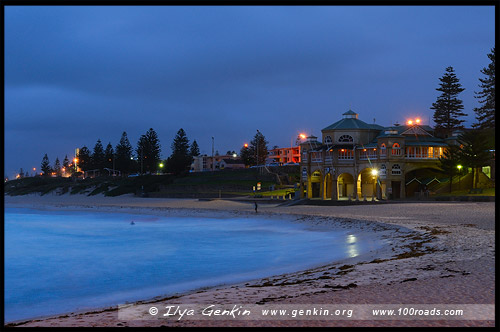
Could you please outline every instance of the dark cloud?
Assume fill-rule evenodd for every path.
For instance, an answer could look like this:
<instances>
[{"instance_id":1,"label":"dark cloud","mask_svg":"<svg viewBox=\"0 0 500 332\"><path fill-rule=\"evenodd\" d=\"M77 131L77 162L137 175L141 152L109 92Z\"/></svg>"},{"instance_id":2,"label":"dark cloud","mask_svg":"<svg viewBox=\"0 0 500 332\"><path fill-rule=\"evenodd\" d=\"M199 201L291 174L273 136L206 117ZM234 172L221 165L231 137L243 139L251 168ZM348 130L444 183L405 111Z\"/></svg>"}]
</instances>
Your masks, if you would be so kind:
<instances>
[{"instance_id":1,"label":"dark cloud","mask_svg":"<svg viewBox=\"0 0 500 332\"><path fill-rule=\"evenodd\" d=\"M82 145L93 146L98 138L115 145L124 130L128 132L132 145L151 126L159 133L164 158L170 154L170 144L178 129L183 127L191 140L197 139L202 152L211 153L211 136L215 137L218 151L237 150L259 130L264 133L272 145L286 146L300 130L319 135L322 128L338 120L342 113L351 106L364 121L388 125L414 112L425 118L431 114L429 108L438 94L435 90L446 67L452 64L466 89L462 97L472 123L472 108L477 104L472 92L477 86L480 69L489 63L486 55L494 43L494 7L408 7L335 7L235 7L73 6L47 7L7 6L5 10L5 96L6 175L28 164L38 164L45 153L63 155Z\"/></svg>"}]
</instances>

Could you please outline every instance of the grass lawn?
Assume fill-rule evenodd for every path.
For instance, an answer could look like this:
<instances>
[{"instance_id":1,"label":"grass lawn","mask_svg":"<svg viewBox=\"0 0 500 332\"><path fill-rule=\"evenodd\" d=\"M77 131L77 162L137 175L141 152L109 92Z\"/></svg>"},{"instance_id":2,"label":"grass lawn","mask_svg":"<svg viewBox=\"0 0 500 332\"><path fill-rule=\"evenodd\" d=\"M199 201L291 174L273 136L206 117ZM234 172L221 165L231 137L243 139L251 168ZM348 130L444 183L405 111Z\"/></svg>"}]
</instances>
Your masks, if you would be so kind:
<instances>
[{"instance_id":1,"label":"grass lawn","mask_svg":"<svg viewBox=\"0 0 500 332\"><path fill-rule=\"evenodd\" d=\"M457 190L453 191L450 193L442 193L434 195L432 196L495 196L495 188L484 188L482 194L469 194L470 189L462 190Z\"/></svg>"}]
</instances>

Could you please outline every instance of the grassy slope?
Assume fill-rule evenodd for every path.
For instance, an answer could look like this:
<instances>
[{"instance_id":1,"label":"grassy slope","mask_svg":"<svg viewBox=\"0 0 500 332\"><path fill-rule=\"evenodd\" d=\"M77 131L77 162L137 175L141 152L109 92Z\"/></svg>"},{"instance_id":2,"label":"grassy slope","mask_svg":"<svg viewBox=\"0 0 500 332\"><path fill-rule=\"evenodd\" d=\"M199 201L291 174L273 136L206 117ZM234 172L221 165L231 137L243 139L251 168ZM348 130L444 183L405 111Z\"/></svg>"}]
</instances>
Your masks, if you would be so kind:
<instances>
[{"instance_id":1,"label":"grassy slope","mask_svg":"<svg viewBox=\"0 0 500 332\"><path fill-rule=\"evenodd\" d=\"M32 177L9 181L4 184L5 193L11 195L23 195L31 193L38 193L42 195L53 192L60 194L64 193L93 195L103 193L108 196L116 196L129 193L137 193L143 190L156 197L185 197L190 195L199 196L207 195L212 196L221 193L225 195L247 195L252 193L252 187L257 185L260 181L263 191L268 190L271 185L276 185L276 177L267 173L261 175L258 169L244 169L242 170L229 170L213 172L192 173L182 177L177 177L170 175L149 175L128 178L106 177L81 179ZM292 177L297 176L293 173L289 173Z\"/></svg>"}]
</instances>

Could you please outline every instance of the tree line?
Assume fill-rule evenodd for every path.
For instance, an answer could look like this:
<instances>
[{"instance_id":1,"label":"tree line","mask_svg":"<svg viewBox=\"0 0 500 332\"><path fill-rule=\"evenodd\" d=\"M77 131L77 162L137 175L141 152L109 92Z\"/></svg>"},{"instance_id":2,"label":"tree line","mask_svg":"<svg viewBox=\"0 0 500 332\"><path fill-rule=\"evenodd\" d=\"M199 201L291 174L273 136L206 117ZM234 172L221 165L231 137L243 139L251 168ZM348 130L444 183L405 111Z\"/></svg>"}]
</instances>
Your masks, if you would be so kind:
<instances>
[{"instance_id":1,"label":"tree line","mask_svg":"<svg viewBox=\"0 0 500 332\"><path fill-rule=\"evenodd\" d=\"M172 154L165 160L161 160L160 154L161 150L160 141L157 134L152 127L145 134L141 135L134 150L125 131L122 134L118 144L113 148L112 144L108 143L105 149L102 142L99 138L91 151L87 146L80 147L74 161L70 161L66 155L61 168L59 159L57 157L52 167L46 153L41 161L41 171L43 176L49 176L53 175L60 176L64 173L73 175L76 171L75 162L79 169L83 171L93 171L106 175L111 175L113 171L118 171L122 174L140 173L141 174L150 174L158 172L167 173L180 174L188 172L194 157L200 154L199 147L196 139L190 144L188 137L183 129L179 129L171 144Z\"/></svg>"},{"instance_id":2,"label":"tree line","mask_svg":"<svg viewBox=\"0 0 500 332\"><path fill-rule=\"evenodd\" d=\"M439 159L441 170L450 177L449 186L449 191L452 191L453 176L461 174L461 167L471 168L473 172L472 188L477 188L481 167L488 164L493 157L491 152L495 147L495 46L488 55L490 63L480 71L485 76L479 79L479 91L475 91L475 97L481 105L473 109L476 121L472 126L472 130L467 130L460 134L457 139L458 145L450 145ZM468 116L463 111L463 102L458 98L459 94L465 90L461 85L452 66L446 68L445 73L440 79L440 87L436 89L441 94L431 108L435 110L434 114L435 130L446 137L450 136L454 130L463 129L463 117Z\"/></svg>"},{"instance_id":3,"label":"tree line","mask_svg":"<svg viewBox=\"0 0 500 332\"><path fill-rule=\"evenodd\" d=\"M436 90L442 93L432 105L430 109L434 110L433 118L436 131L449 135L456 129L463 129L465 120L462 118L468 115L464 111L463 101L457 96L466 89L462 87L452 65L445 69L445 73L440 79L440 85ZM495 46L487 56L491 61L488 66L483 68L480 72L485 76L479 79L480 83L479 85L480 91L475 91L475 98L478 99L480 106L473 109L475 114L476 122L471 126L475 129L488 129L490 130L495 128Z\"/></svg>"}]
</instances>

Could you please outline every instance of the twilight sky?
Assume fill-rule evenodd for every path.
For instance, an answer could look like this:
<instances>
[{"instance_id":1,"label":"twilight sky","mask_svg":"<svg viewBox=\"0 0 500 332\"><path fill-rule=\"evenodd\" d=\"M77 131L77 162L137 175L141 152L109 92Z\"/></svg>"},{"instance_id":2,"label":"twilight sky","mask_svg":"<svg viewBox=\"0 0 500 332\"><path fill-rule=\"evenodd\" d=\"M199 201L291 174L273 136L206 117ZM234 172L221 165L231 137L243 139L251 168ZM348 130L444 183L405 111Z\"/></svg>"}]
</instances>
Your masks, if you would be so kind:
<instances>
[{"instance_id":1,"label":"twilight sky","mask_svg":"<svg viewBox=\"0 0 500 332\"><path fill-rule=\"evenodd\" d=\"M321 129L335 122L350 108L365 122L388 126L419 115L427 125L433 113L430 107L440 93L436 89L447 66L453 66L465 91L460 95L468 115L467 127L475 121L473 108L479 106L473 92L478 90L480 70L490 62L487 56L494 44L494 6L375 6L247 7L63 6L59 7L5 6L5 176L13 179L21 167L25 170L39 169L43 155L47 152L51 164L57 159L72 158L76 147L86 146L92 150L98 138L106 146L110 141L114 148L125 130L134 149L139 138L151 127L158 133L164 159L171 154L170 144L179 128L184 128L191 142L196 139L202 153L211 154L213 135L216 149L222 154L229 150L237 151L256 134L257 129L265 135L271 146L288 147L301 131L321 137Z\"/></svg>"}]
</instances>

